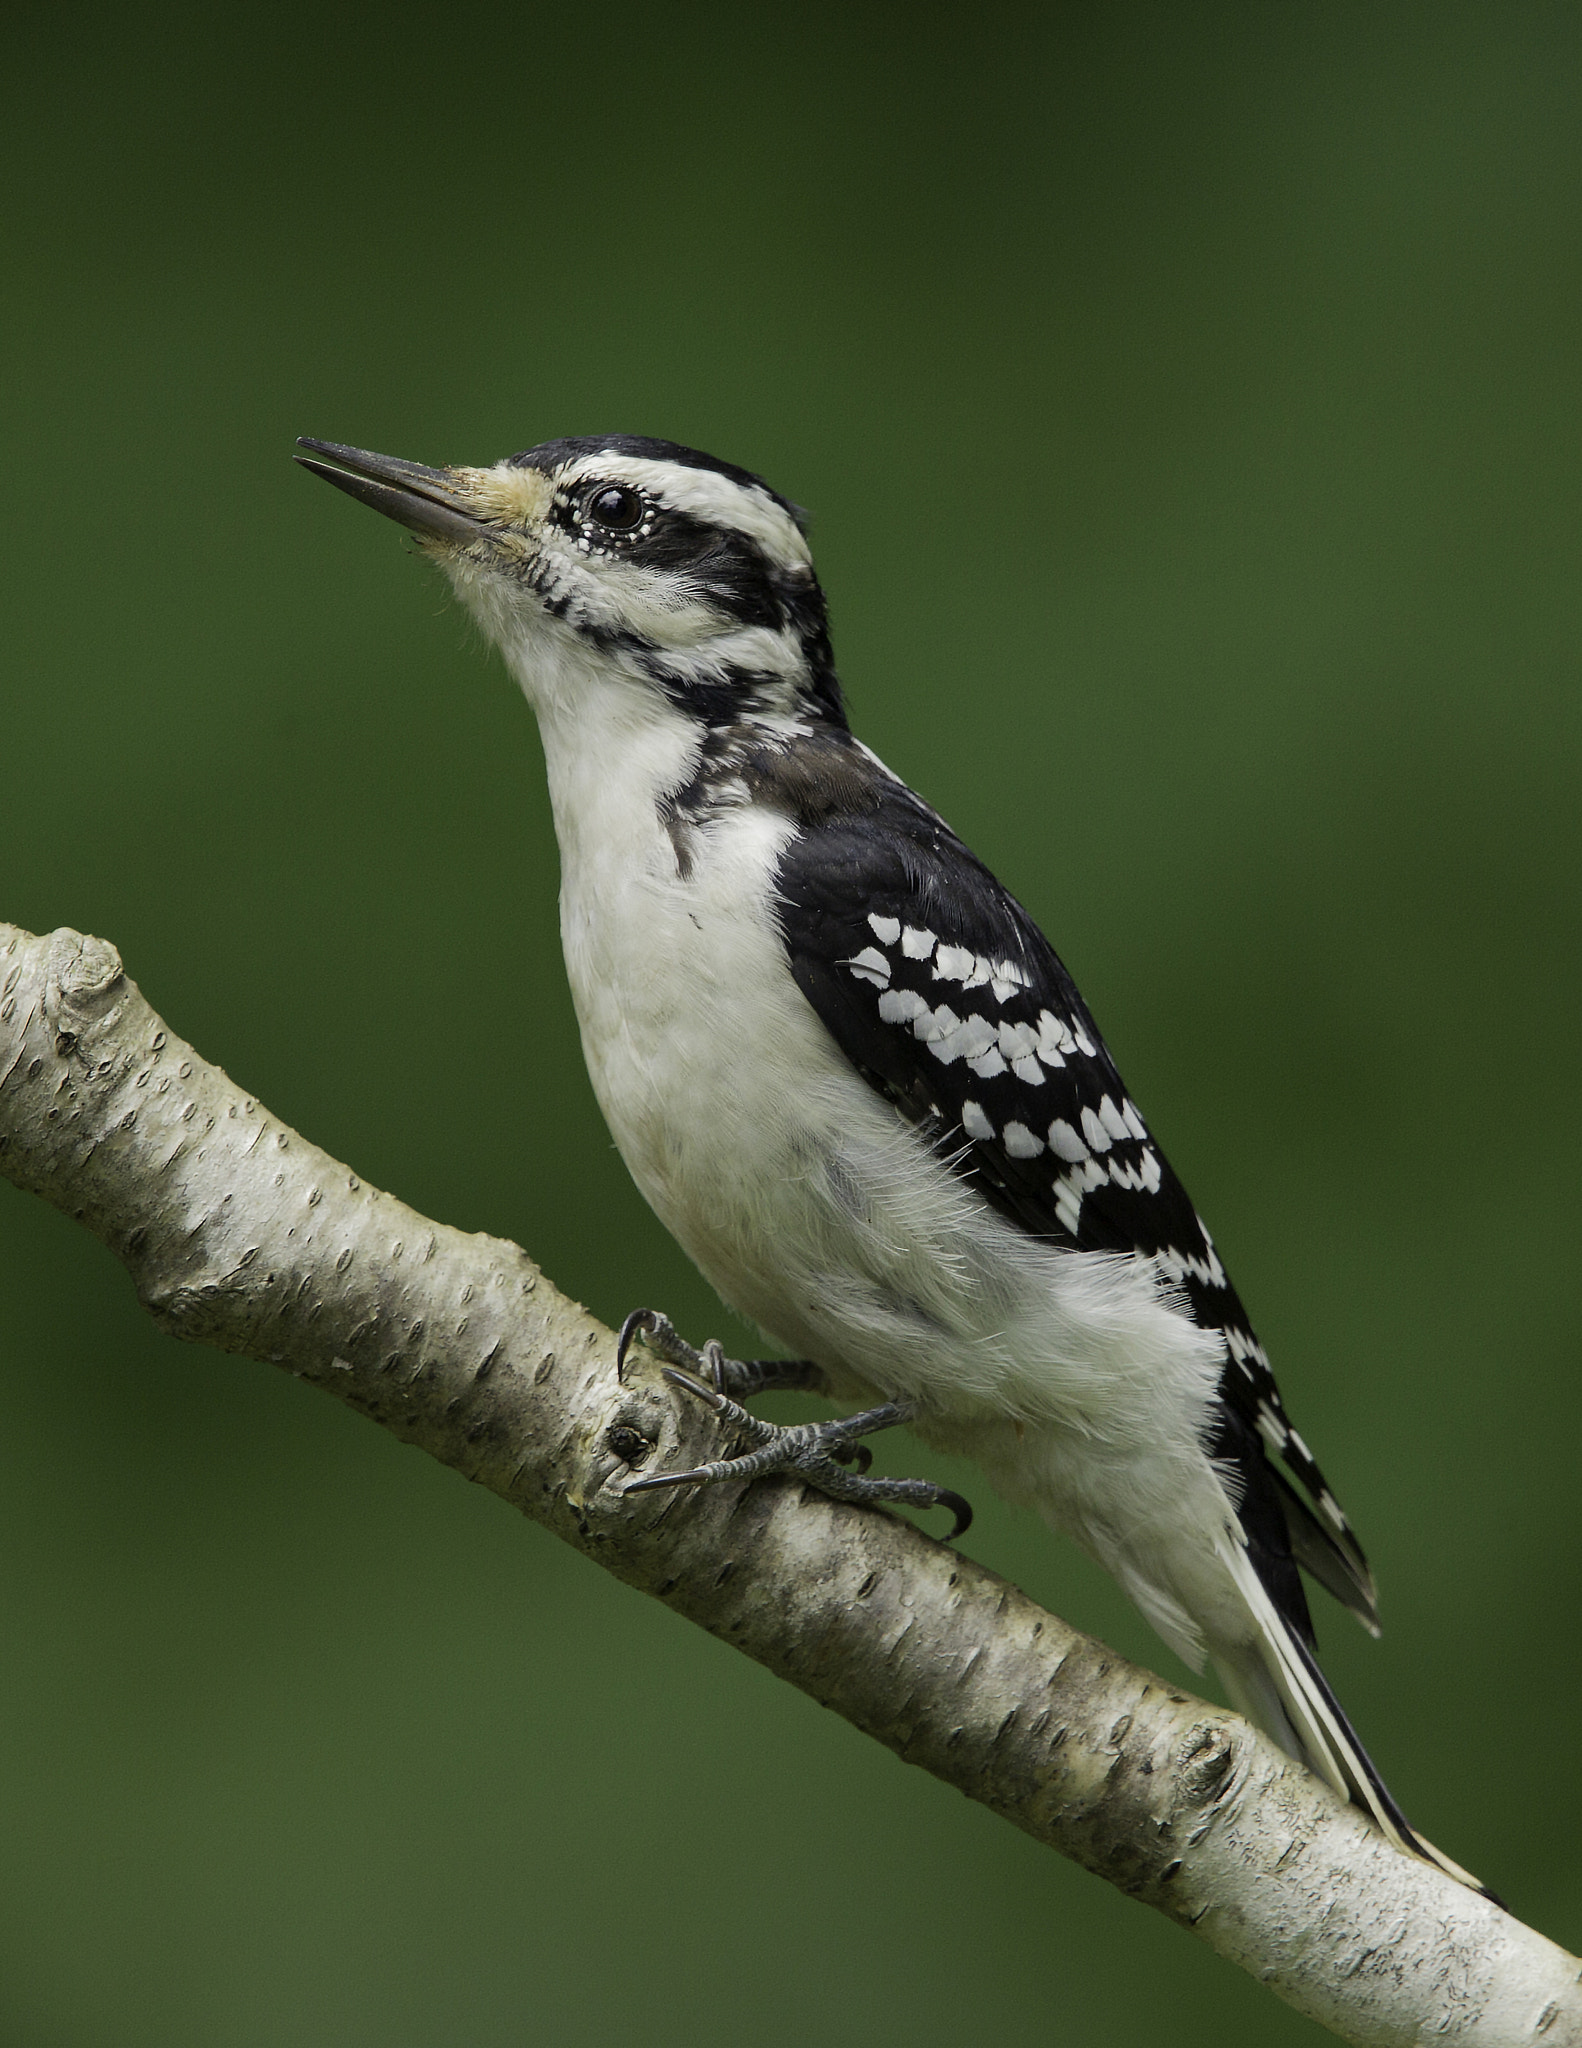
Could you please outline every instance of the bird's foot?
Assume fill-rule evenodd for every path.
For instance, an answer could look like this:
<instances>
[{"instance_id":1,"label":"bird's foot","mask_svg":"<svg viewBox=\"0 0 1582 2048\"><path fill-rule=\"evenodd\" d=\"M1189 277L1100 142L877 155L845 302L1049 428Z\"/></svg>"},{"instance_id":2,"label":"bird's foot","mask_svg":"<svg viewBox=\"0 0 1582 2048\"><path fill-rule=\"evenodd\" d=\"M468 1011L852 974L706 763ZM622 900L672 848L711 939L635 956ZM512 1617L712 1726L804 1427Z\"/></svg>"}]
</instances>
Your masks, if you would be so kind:
<instances>
[{"instance_id":1,"label":"bird's foot","mask_svg":"<svg viewBox=\"0 0 1582 2048\"><path fill-rule=\"evenodd\" d=\"M668 1317L651 1309L637 1309L626 1317L618 1337L617 1370L621 1369L633 1341L638 1338L666 1365L677 1367L709 1384L717 1394L746 1398L769 1390L818 1391L823 1385L821 1370L810 1361L751 1360L739 1361L728 1358L718 1340L709 1339L700 1351L682 1338Z\"/></svg>"},{"instance_id":2,"label":"bird's foot","mask_svg":"<svg viewBox=\"0 0 1582 2048\"><path fill-rule=\"evenodd\" d=\"M870 1458L859 1438L911 1418L911 1405L894 1401L846 1418L789 1427L774 1425L755 1416L713 1386L669 1364L664 1375L675 1386L710 1406L720 1420L747 1436L757 1447L740 1455L676 1473L650 1475L627 1483L626 1493L665 1487L749 1479L771 1473L791 1473L835 1498L865 1504L895 1504L921 1509L945 1505L956 1519L947 1541L953 1541L970 1527L973 1509L960 1495L924 1480L865 1477ZM845 1469L858 1462L858 1471Z\"/></svg>"}]
</instances>

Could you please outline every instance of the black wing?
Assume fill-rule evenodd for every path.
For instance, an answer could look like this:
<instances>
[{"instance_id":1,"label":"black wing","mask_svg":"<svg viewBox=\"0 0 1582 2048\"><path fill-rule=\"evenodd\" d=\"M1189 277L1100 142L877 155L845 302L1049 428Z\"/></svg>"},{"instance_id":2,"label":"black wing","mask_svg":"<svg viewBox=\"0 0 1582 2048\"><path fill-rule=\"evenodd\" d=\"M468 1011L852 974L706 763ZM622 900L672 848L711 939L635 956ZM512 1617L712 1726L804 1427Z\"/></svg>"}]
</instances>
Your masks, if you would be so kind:
<instances>
[{"instance_id":1,"label":"black wing","mask_svg":"<svg viewBox=\"0 0 1582 2048\"><path fill-rule=\"evenodd\" d=\"M1039 1238L1071 1249L1144 1253L1176 1284L1199 1325L1222 1332L1228 1350L1213 1455L1233 1465L1241 1484L1240 1516L1263 1578L1286 1616L1311 1640L1311 1624L1291 1553L1372 1627L1373 1594L1365 1558L1314 1460L1289 1422L1269 1362L1187 1193L1138 1113L1070 976L1028 913L932 812L901 783L868 782L861 805L801 813L803 829L787 845L777 877L780 921L794 977L828 1030L867 1081L928 1134L942 1157L1005 1215ZM1281 1459L1301 1493L1264 1456L1265 1447Z\"/></svg>"}]
</instances>

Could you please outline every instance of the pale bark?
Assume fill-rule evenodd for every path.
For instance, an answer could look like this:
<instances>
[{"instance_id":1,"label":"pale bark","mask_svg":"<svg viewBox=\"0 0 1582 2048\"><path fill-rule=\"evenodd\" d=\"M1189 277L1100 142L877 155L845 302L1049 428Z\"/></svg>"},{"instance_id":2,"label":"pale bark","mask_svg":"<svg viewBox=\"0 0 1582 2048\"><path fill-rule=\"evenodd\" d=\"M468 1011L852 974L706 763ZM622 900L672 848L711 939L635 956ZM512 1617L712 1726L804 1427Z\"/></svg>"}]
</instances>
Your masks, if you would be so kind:
<instances>
[{"instance_id":1,"label":"pale bark","mask_svg":"<svg viewBox=\"0 0 1582 2048\"><path fill-rule=\"evenodd\" d=\"M1582 2048L1582 1964L1487 1901L1386 1844L1358 1815L1231 1713L1186 1696L1039 1608L1013 1586L895 1517L831 1501L790 1481L624 1496L625 1478L720 1454L714 1422L697 1403L681 1406L640 1351L617 1379L612 1334L554 1288L516 1245L429 1222L289 1130L161 1024L106 943L65 930L41 939L0 924L0 1173L84 1223L125 1262L145 1306L166 1331L277 1364L314 1383L499 1495L633 1585L740 1649L892 1749L1175 1920L1348 2042Z\"/></svg>"}]
</instances>

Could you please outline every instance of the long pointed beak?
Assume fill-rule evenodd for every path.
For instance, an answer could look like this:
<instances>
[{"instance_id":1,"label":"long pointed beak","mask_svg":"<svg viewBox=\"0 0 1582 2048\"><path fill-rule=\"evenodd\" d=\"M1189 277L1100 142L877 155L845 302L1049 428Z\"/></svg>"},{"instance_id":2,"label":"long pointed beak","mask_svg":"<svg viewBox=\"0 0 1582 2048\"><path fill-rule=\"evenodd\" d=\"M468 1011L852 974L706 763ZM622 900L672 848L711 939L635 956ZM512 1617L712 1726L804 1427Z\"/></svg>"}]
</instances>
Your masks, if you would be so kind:
<instances>
[{"instance_id":1,"label":"long pointed beak","mask_svg":"<svg viewBox=\"0 0 1582 2048\"><path fill-rule=\"evenodd\" d=\"M467 492L454 472L335 443L300 436L297 445L329 459L322 461L299 455L293 458L306 469L421 536L461 543L477 540L485 529L470 508Z\"/></svg>"}]
</instances>

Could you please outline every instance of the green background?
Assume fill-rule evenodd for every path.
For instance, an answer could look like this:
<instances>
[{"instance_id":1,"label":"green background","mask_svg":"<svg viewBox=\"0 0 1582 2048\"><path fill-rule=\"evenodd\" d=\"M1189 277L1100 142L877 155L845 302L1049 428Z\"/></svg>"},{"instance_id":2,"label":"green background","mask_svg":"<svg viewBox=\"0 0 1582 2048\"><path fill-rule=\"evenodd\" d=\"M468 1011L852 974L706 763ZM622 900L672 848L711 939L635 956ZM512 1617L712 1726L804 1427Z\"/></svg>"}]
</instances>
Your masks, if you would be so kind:
<instances>
[{"instance_id":1,"label":"green background","mask_svg":"<svg viewBox=\"0 0 1582 2048\"><path fill-rule=\"evenodd\" d=\"M485 461L552 435L622 429L687 440L755 468L809 507L858 730L948 815L1052 931L1240 1282L1290 1399L1377 1561L1388 1627L1377 1645L1325 1604L1325 1664L1409 1813L1548 1933L1582 1946L1577 1328L1578 356L1582 330L1582 16L1508 1L1482 7L501 8L9 10L3 37L4 691L0 917L106 934L169 1022L314 1140L433 1216L515 1237L606 1319L655 1301L698 1337L731 1325L628 1186L585 1082L556 942L556 859L530 714L398 532L292 468L299 431L432 461ZM1321 2035L1188 1938L891 1757L430 1463L275 1371L161 1339L110 1258L63 1218L0 1186L0 2039L23 2048L398 2048L539 2041L1295 2044ZM1108 1582L958 1472L981 1512L966 1547L1132 1654L1182 1676Z\"/></svg>"}]
</instances>

